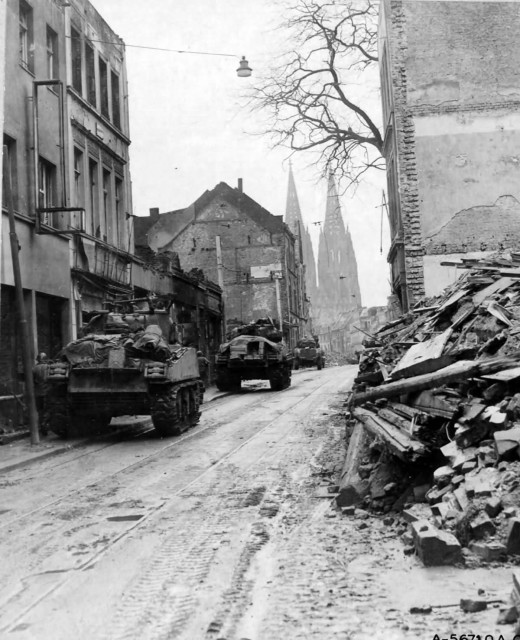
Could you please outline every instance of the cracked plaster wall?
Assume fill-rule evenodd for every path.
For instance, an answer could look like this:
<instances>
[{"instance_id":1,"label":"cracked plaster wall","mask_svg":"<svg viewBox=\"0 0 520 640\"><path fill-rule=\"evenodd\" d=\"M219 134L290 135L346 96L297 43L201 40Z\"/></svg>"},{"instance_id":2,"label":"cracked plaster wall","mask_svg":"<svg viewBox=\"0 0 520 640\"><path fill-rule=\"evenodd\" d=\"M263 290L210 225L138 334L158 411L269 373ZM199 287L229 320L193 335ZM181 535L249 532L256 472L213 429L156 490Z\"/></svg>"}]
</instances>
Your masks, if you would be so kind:
<instances>
[{"instance_id":1,"label":"cracked plaster wall","mask_svg":"<svg viewBox=\"0 0 520 640\"><path fill-rule=\"evenodd\" d=\"M425 271L438 266L424 257L425 241L441 229L459 212L489 206L491 215L500 214L500 208L491 209L500 196L512 196L520 201L520 108L520 2L469 0L384 0L387 18L388 46L391 53L390 70L394 103L395 141L398 154L398 174L408 287L412 301L424 293L432 279ZM454 250L462 251L466 234L464 227L456 223L451 238ZM493 240L500 244L501 223L498 217ZM471 214L463 217L471 225Z\"/></svg>"}]
</instances>

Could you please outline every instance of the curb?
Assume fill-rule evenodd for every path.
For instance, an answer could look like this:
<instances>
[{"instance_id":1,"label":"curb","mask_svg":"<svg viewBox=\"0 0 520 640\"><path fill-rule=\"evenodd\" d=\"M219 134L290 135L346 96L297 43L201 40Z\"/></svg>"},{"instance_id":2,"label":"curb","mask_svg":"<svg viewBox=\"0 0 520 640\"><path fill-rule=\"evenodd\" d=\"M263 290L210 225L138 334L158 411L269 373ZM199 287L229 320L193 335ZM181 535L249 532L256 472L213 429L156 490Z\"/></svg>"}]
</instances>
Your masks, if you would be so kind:
<instances>
[{"instance_id":1,"label":"curb","mask_svg":"<svg viewBox=\"0 0 520 640\"><path fill-rule=\"evenodd\" d=\"M65 440L62 445L57 447L50 451L35 452L33 455L29 454L29 457L10 464L8 463L4 465L0 463L0 473L6 473L23 467L28 466L34 462L42 461L72 450L79 448L107 436L119 433L123 429L117 429L102 434L97 437L84 438L73 443L67 443ZM230 392L221 392L202 404L208 404L216 400L232 395ZM16 440L29 438L30 432L21 432L25 434ZM133 427L137 424L146 422L150 418L145 419L131 424ZM0 456L4 447L8 447L10 443L0 446Z\"/></svg>"},{"instance_id":2,"label":"curb","mask_svg":"<svg viewBox=\"0 0 520 640\"><path fill-rule=\"evenodd\" d=\"M69 451L77 449L90 443L93 443L106 437L115 435L126 429L124 428L116 428L112 430L94 437L83 438L73 443L63 441L63 444L58 446L50 451L34 452L34 455L29 454L27 458L10 464L0 465L0 473L6 473L29 465L33 463L45 460ZM132 425L127 424L125 427L143 424L149 420L149 417L144 420L135 421ZM0 448L0 455L3 449Z\"/></svg>"}]
</instances>

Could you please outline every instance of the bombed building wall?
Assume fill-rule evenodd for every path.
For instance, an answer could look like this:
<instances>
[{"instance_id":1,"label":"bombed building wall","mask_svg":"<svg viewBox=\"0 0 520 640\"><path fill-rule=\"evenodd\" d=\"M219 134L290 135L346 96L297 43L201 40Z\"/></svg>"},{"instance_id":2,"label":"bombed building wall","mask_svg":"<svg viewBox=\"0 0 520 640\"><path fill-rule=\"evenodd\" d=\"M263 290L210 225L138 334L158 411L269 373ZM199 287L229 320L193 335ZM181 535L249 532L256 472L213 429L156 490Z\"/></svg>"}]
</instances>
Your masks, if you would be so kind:
<instances>
[{"instance_id":1,"label":"bombed building wall","mask_svg":"<svg viewBox=\"0 0 520 640\"><path fill-rule=\"evenodd\" d=\"M303 331L306 319L304 271L298 268L295 249L295 238L280 216L273 215L242 191L242 186L235 190L222 181L212 191L207 191L186 209L157 216L154 210L149 220L138 223L139 242L159 251L174 250L179 257L181 267L186 271L199 270L209 279L222 284L225 298L226 320L233 325L269 316L282 319L285 337L291 342L296 340Z\"/></svg>"},{"instance_id":2,"label":"bombed building wall","mask_svg":"<svg viewBox=\"0 0 520 640\"><path fill-rule=\"evenodd\" d=\"M402 265L393 274L394 286L401 276L412 302L422 295L439 293L443 285L436 287L436 278L425 273L425 268L438 273L439 259L424 260L422 256L498 249L513 246L520 238L520 230L515 220L511 226L510 203L519 199L520 160L517 151L520 140L520 119L517 114L520 97L520 78L517 72L520 49L514 35L520 25L520 6L511 2L456 2L446 0L418 2L383 2L381 47L384 119L387 126L385 144L393 246L389 258L393 265ZM488 208L494 224L480 225L482 208ZM467 239L478 225L480 242ZM504 199L513 199L506 207Z\"/></svg>"}]
</instances>

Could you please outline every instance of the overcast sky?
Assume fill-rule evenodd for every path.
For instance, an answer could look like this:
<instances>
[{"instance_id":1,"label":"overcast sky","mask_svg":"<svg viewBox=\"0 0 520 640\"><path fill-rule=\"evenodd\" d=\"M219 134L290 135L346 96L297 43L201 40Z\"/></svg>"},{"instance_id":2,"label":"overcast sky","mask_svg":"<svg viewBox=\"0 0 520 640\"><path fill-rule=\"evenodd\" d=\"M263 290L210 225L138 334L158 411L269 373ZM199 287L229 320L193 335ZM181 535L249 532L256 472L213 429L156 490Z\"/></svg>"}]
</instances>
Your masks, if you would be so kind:
<instances>
[{"instance_id":1,"label":"overcast sky","mask_svg":"<svg viewBox=\"0 0 520 640\"><path fill-rule=\"evenodd\" d=\"M273 0L150 0L145 9L141 0L91 0L98 11L126 44L196 51L234 54L230 57L182 54L127 47L131 144L130 153L134 214L146 215L152 206L163 212L185 207L221 180L235 187L240 176L243 180L245 192L274 214L284 214L288 174L288 150L271 148L270 141L257 133L262 129L261 115L249 112L244 97L260 75L265 75L275 59L288 44L276 28L280 21L280 1ZM380 253L380 207L384 175L379 171L354 193L342 197L343 217L352 234L360 275L363 305L384 305L389 291L389 271L385 256L389 247L386 219L384 225L383 254ZM324 219L326 187L312 163L313 157L297 154L293 159L293 169L303 216L316 244L320 228L313 223ZM246 55L254 75L247 79L236 77L236 69L241 55ZM379 108L378 89L374 81L367 89L367 98L375 109Z\"/></svg>"}]
</instances>

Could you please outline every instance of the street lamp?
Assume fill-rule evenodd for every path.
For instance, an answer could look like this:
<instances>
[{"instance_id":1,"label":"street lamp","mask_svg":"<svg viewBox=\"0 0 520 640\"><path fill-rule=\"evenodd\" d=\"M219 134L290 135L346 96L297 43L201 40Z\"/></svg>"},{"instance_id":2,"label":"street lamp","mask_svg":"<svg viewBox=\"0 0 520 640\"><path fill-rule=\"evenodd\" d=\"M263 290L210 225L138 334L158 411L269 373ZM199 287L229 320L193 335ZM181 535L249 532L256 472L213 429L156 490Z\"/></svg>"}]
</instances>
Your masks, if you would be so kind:
<instances>
[{"instance_id":1,"label":"street lamp","mask_svg":"<svg viewBox=\"0 0 520 640\"><path fill-rule=\"evenodd\" d=\"M250 77L252 73L252 69L249 67L248 62L245 57L246 56L242 56L242 58L239 63L240 66L237 70L237 76L240 77Z\"/></svg>"}]
</instances>

